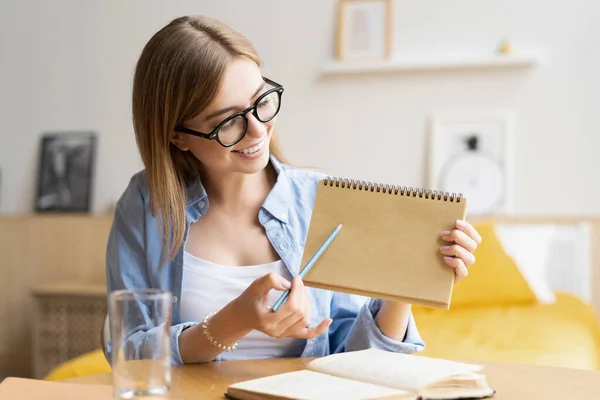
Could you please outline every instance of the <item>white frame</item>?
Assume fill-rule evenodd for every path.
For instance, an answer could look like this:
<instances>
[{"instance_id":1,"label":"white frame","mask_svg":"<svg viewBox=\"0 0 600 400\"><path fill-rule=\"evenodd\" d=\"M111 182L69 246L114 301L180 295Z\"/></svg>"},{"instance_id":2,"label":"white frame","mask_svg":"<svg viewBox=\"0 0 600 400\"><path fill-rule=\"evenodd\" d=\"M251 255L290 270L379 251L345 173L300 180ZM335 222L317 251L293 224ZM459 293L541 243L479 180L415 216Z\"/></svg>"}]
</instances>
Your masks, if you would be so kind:
<instances>
[{"instance_id":1,"label":"white frame","mask_svg":"<svg viewBox=\"0 0 600 400\"><path fill-rule=\"evenodd\" d=\"M515 165L514 127L515 123L514 111L503 109L493 109L491 110L478 110L474 111L462 110L444 111L434 113L430 118L428 151L429 149L428 174L428 187L431 189L438 189L438 183L437 179L441 166L441 161L437 146L440 142L443 126L451 124L494 124L499 126L502 133L504 146L502 156L504 161L505 181L505 191L504 202L500 208L494 213L489 215L509 214L514 211Z\"/></svg>"}]
</instances>

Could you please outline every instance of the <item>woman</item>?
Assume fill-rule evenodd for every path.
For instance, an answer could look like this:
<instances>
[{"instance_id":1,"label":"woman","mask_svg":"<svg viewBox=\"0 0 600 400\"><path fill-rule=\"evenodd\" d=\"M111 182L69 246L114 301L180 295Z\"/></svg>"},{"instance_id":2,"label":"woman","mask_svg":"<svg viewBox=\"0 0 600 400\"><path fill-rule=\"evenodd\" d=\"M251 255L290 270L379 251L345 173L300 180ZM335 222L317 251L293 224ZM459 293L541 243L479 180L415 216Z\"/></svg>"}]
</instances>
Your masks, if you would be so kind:
<instances>
[{"instance_id":1,"label":"woman","mask_svg":"<svg viewBox=\"0 0 600 400\"><path fill-rule=\"evenodd\" d=\"M163 288L173 293L171 339L173 364L192 363L241 358L316 356L375 347L397 352L415 353L424 347L413 320L410 305L360 297L305 287L297 276L319 176L313 172L288 166L279 149L274 128L283 90L280 85L261 75L259 57L247 39L218 21L204 17L183 17L174 20L154 35L144 48L135 71L133 94L133 115L135 134L145 169L133 177L117 205L107 250L107 279L110 291L127 288ZM458 221L457 228L442 236L449 242L443 253L459 279L467 275L467 269L474 261L473 252L481 239L471 225ZM138 357L144 355L146 339L153 332L138 332L132 339ZM288 287L292 291L286 303L275 313L268 306Z\"/></svg>"}]
</instances>

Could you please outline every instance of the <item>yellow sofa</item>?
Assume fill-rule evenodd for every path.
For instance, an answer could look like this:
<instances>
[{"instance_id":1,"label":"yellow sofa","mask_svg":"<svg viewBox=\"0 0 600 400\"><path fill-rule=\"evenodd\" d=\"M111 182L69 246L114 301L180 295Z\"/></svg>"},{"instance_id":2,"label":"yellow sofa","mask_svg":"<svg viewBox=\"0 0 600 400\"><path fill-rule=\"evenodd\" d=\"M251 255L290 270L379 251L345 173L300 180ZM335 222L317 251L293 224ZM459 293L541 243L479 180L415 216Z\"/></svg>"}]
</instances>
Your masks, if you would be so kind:
<instances>
[{"instance_id":1,"label":"yellow sofa","mask_svg":"<svg viewBox=\"0 0 600 400\"><path fill-rule=\"evenodd\" d=\"M417 308L414 313L421 334L426 344L426 349L419 354L435 357L474 361L479 360L513 362L596 370L600 370L600 331L598 321L591 307L575 296L565 293L558 293L555 304L514 304L463 308L446 312L439 310Z\"/></svg>"},{"instance_id":2,"label":"yellow sofa","mask_svg":"<svg viewBox=\"0 0 600 400\"><path fill-rule=\"evenodd\" d=\"M567 293L555 293L556 301L552 303L540 303L513 259L505 252L492 223L477 225L478 230L484 239L476 253L477 262L470 270L468 278L455 285L451 307L449 311L414 306L413 311L417 325L427 347L420 355L453 359L515 362L596 370L600 370L600 325L592 306L574 295Z\"/></svg>"}]
</instances>

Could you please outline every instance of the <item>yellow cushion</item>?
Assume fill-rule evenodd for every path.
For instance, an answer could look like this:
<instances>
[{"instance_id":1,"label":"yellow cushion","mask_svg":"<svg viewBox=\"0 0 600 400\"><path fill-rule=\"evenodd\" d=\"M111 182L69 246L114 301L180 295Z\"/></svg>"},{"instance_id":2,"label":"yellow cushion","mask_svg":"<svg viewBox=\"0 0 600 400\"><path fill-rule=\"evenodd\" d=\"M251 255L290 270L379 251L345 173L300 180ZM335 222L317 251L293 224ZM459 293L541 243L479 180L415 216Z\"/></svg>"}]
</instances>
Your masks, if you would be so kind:
<instances>
[{"instance_id":1,"label":"yellow cushion","mask_svg":"<svg viewBox=\"0 0 600 400\"><path fill-rule=\"evenodd\" d=\"M102 350L96 350L82 355L72 359L54 368L44 379L51 381L73 378L82 376L106 373L111 372L110 364L107 361Z\"/></svg>"},{"instance_id":2,"label":"yellow cushion","mask_svg":"<svg viewBox=\"0 0 600 400\"><path fill-rule=\"evenodd\" d=\"M483 238L482 242L475 252L476 260L475 264L470 268L468 277L455 285L452 296L451 307L478 305L535 303L537 299L535 294L513 260L504 250L496 234L492 223L478 224L475 227Z\"/></svg>"}]
</instances>

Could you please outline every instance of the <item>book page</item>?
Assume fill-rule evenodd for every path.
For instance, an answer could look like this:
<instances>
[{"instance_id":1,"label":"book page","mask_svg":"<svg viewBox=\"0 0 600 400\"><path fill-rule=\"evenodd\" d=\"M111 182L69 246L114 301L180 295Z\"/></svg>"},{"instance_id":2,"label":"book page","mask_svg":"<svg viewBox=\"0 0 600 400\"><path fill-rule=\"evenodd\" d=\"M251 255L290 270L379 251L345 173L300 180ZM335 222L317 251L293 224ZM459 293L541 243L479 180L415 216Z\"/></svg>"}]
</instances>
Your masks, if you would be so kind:
<instances>
[{"instance_id":1,"label":"book page","mask_svg":"<svg viewBox=\"0 0 600 400\"><path fill-rule=\"evenodd\" d=\"M473 373L468 373L463 375L453 377L435 384L433 384L420 391L421 400L427 400L471 398L475 399L479 398L494 397L495 391L488 386L485 375Z\"/></svg>"},{"instance_id":2,"label":"book page","mask_svg":"<svg viewBox=\"0 0 600 400\"><path fill-rule=\"evenodd\" d=\"M340 377L366 382L374 384L416 392L435 382L442 381L452 376L481 371L482 366L414 355L394 353L377 349L366 350L335 354L314 360L309 363L307 368L311 370Z\"/></svg>"},{"instance_id":3,"label":"book page","mask_svg":"<svg viewBox=\"0 0 600 400\"><path fill-rule=\"evenodd\" d=\"M234 397L241 399L248 398L256 398L256 396L243 397L245 393L266 395L270 398L297 399L324 399L333 400L374 399L388 398L413 400L417 399L417 395L406 391L393 389L356 381L336 377L310 371L304 370L295 372L280 374L238 383L229 386L227 393Z\"/></svg>"},{"instance_id":4,"label":"book page","mask_svg":"<svg viewBox=\"0 0 600 400\"><path fill-rule=\"evenodd\" d=\"M438 388L426 389L419 393L421 397L421 400L437 400L460 399L481 399L495 396L495 391L489 388L474 388L452 387L447 387L445 388Z\"/></svg>"}]
</instances>

